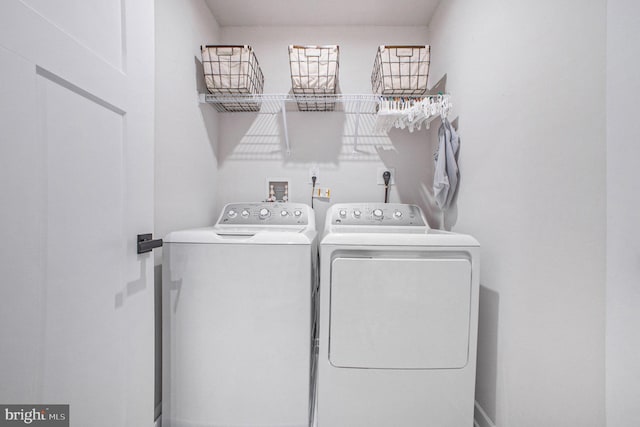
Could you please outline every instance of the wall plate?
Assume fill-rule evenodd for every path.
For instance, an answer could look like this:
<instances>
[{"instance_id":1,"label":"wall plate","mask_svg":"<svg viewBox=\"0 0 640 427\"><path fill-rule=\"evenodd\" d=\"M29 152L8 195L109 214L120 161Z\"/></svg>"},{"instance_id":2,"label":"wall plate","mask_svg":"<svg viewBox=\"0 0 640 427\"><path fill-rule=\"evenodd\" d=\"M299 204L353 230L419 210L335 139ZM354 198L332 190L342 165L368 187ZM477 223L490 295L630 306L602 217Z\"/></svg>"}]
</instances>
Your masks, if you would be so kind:
<instances>
[{"instance_id":1,"label":"wall plate","mask_svg":"<svg viewBox=\"0 0 640 427\"><path fill-rule=\"evenodd\" d=\"M268 178L266 181L266 201L271 202L285 202L289 201L291 188L290 187L290 180L287 178Z\"/></svg>"},{"instance_id":2,"label":"wall plate","mask_svg":"<svg viewBox=\"0 0 640 427\"><path fill-rule=\"evenodd\" d=\"M384 185L384 180L382 176L384 172L388 170L391 174L391 179L390 177L389 185L395 185L396 169L383 166L377 168L377 179L376 181L378 185Z\"/></svg>"},{"instance_id":3,"label":"wall plate","mask_svg":"<svg viewBox=\"0 0 640 427\"><path fill-rule=\"evenodd\" d=\"M319 183L319 176L320 170L319 166L314 164L309 169L308 183L313 184L312 177L316 175L316 185L320 184Z\"/></svg>"}]
</instances>

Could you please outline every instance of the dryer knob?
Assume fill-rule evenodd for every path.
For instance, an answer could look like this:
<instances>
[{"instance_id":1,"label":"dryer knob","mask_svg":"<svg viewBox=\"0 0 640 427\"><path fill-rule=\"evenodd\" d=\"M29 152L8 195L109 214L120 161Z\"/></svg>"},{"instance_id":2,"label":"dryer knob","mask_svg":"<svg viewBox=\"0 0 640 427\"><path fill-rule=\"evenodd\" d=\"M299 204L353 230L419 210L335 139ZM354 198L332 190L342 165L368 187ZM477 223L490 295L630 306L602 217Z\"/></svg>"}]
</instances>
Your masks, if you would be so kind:
<instances>
[{"instance_id":1,"label":"dryer knob","mask_svg":"<svg viewBox=\"0 0 640 427\"><path fill-rule=\"evenodd\" d=\"M300 217L302 215L302 211L298 210L296 210L295 209L294 214L296 217Z\"/></svg>"},{"instance_id":2,"label":"dryer knob","mask_svg":"<svg viewBox=\"0 0 640 427\"><path fill-rule=\"evenodd\" d=\"M233 209L230 209L227 213L228 217L233 218L235 218L237 216L237 212Z\"/></svg>"},{"instance_id":3,"label":"dryer knob","mask_svg":"<svg viewBox=\"0 0 640 427\"><path fill-rule=\"evenodd\" d=\"M288 216L288 212L286 210L282 210L284 211L281 211L281 216L284 217Z\"/></svg>"},{"instance_id":4,"label":"dryer knob","mask_svg":"<svg viewBox=\"0 0 640 427\"><path fill-rule=\"evenodd\" d=\"M374 208L373 213L374 218L378 219L382 219L383 217L383 211L380 209L375 209Z\"/></svg>"},{"instance_id":5,"label":"dryer knob","mask_svg":"<svg viewBox=\"0 0 640 427\"><path fill-rule=\"evenodd\" d=\"M341 218L345 218L347 214L347 210L345 209L341 209L339 212L339 214Z\"/></svg>"},{"instance_id":6,"label":"dryer knob","mask_svg":"<svg viewBox=\"0 0 640 427\"><path fill-rule=\"evenodd\" d=\"M397 219L400 219L403 215L404 214L400 211L396 210L394 213L394 217Z\"/></svg>"},{"instance_id":7,"label":"dryer knob","mask_svg":"<svg viewBox=\"0 0 640 427\"><path fill-rule=\"evenodd\" d=\"M260 218L265 219L263 218L268 218L270 215L270 211L267 209L266 208L262 208L259 212L259 214Z\"/></svg>"},{"instance_id":8,"label":"dryer knob","mask_svg":"<svg viewBox=\"0 0 640 427\"><path fill-rule=\"evenodd\" d=\"M353 214L354 218L359 219L361 216L361 211L357 209L353 211Z\"/></svg>"},{"instance_id":9,"label":"dryer knob","mask_svg":"<svg viewBox=\"0 0 640 427\"><path fill-rule=\"evenodd\" d=\"M247 209L243 209L241 213L241 215L244 219L245 218L249 217L250 213Z\"/></svg>"}]
</instances>

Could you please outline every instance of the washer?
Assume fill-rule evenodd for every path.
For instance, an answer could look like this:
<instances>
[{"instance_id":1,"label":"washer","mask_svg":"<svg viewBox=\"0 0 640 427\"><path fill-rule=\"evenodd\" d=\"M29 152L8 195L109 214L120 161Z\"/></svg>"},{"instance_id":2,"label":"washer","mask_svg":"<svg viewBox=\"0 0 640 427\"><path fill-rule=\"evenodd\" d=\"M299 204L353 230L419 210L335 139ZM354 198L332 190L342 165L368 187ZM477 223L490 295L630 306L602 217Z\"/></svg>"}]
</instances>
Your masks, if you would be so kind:
<instances>
[{"instance_id":1,"label":"washer","mask_svg":"<svg viewBox=\"0 0 640 427\"><path fill-rule=\"evenodd\" d=\"M164 239L163 262L163 426L267 426L308 427L310 418L312 328L313 324L312 301L317 255L314 212L306 205L293 203L233 203L225 206L215 226L206 228L172 232Z\"/></svg>"},{"instance_id":2,"label":"washer","mask_svg":"<svg viewBox=\"0 0 640 427\"><path fill-rule=\"evenodd\" d=\"M358 427L421 426L456 427L473 425L479 283L479 243L470 236L429 229L424 216L418 206L401 204L336 204L328 211L324 237L320 245L319 342L317 389L317 427Z\"/></svg>"}]
</instances>

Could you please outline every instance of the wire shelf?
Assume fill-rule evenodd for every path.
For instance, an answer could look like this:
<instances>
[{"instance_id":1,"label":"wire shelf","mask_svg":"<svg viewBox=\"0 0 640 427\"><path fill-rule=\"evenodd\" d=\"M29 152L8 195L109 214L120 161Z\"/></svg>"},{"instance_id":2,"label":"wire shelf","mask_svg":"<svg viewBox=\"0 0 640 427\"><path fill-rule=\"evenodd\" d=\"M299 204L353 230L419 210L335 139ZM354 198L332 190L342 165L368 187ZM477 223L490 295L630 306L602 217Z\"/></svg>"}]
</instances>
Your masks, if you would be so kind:
<instances>
[{"instance_id":1,"label":"wire shelf","mask_svg":"<svg viewBox=\"0 0 640 427\"><path fill-rule=\"evenodd\" d=\"M335 106L332 112L353 115L354 128L353 137L354 152L358 150L358 138L360 134L360 124L362 116L370 116L380 117L380 113L387 113L389 104L411 105L421 100L432 100L439 113L444 112L443 105L450 109L449 95L445 94L393 97L383 96L372 94L344 94L322 95L302 95L289 93L289 94L234 95L226 94L200 94L200 102L212 104L219 112L229 112L225 106L232 105L247 105L251 106L258 105L258 110L244 110L253 111L259 114L282 114L284 136L287 153L290 154L290 147L287 128L287 113L298 111L298 106L300 102L307 104L331 104ZM378 131L374 125L375 119L367 119L365 125L372 128L367 133L371 135L381 135L387 133ZM433 115L426 122L426 127L437 116Z\"/></svg>"},{"instance_id":2,"label":"wire shelf","mask_svg":"<svg viewBox=\"0 0 640 427\"><path fill-rule=\"evenodd\" d=\"M280 113L284 107L288 111L297 111L296 105L301 102L307 104L334 104L335 108L332 111L350 114L375 114L381 97L373 94L353 95L338 94L324 95L302 94L274 94L250 95L206 94L201 94L200 102L212 104L215 107L220 104L254 104L259 103L261 106L258 111L263 114L276 113ZM225 112L225 110L219 110L218 111Z\"/></svg>"}]
</instances>

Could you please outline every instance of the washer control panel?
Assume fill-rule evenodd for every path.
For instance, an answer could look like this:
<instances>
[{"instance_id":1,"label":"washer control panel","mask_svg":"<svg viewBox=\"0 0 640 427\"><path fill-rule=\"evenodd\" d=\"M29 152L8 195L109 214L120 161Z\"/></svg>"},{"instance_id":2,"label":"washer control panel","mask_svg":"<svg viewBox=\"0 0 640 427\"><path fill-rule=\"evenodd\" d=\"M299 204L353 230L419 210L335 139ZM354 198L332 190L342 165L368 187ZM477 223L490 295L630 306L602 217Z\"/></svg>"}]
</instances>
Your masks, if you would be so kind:
<instances>
[{"instance_id":1,"label":"washer control panel","mask_svg":"<svg viewBox=\"0 0 640 427\"><path fill-rule=\"evenodd\" d=\"M421 210L418 206L407 204L389 204L381 203L377 204L365 203L355 203L351 204L335 204L330 212L332 225L347 225L352 226L356 225L371 226L408 226L425 227L426 223Z\"/></svg>"},{"instance_id":2,"label":"washer control panel","mask_svg":"<svg viewBox=\"0 0 640 427\"><path fill-rule=\"evenodd\" d=\"M288 225L308 225L309 221L310 209L307 205L298 203L281 203L258 202L254 203L234 203L226 205L217 223L227 225L275 225L279 226Z\"/></svg>"}]
</instances>

